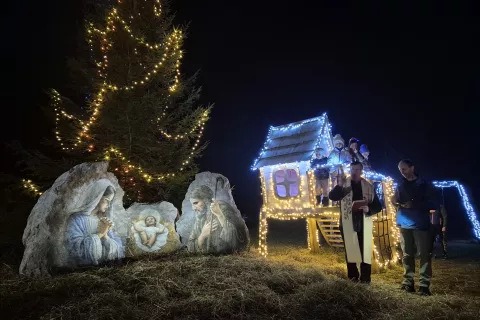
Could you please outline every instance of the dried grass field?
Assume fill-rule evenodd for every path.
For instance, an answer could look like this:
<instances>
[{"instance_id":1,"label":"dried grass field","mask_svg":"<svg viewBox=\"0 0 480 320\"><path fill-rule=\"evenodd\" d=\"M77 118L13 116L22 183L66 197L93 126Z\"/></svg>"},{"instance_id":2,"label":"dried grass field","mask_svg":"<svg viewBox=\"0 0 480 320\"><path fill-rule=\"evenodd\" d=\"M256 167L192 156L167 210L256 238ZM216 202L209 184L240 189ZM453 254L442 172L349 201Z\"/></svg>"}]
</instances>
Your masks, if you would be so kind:
<instances>
[{"instance_id":1,"label":"dried grass field","mask_svg":"<svg viewBox=\"0 0 480 320\"><path fill-rule=\"evenodd\" d=\"M7 319L290 319L478 319L480 312L480 245L462 243L452 244L452 260L435 260L433 264L434 276L432 283L433 296L427 297L401 292L399 288L402 274L401 265L374 271L371 285L354 284L347 280L343 251L323 247L320 254L311 254L302 242L283 235L269 244L269 256L265 259L257 254L253 244L250 252L231 256L195 256L183 251L168 255L124 261L122 265L80 271L56 276L50 279L34 280L19 277L15 266L7 264L1 265L0 312Z\"/></svg>"}]
</instances>

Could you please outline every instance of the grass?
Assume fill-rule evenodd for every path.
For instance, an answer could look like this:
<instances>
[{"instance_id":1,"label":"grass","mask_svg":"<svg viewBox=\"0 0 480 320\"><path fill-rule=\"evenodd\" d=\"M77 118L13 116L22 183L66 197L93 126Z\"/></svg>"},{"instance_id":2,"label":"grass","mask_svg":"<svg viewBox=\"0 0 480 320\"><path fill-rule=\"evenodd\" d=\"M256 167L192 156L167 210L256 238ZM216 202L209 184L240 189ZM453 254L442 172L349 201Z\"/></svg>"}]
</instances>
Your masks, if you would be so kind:
<instances>
[{"instance_id":1,"label":"grass","mask_svg":"<svg viewBox=\"0 0 480 320\"><path fill-rule=\"evenodd\" d=\"M368 287L345 280L345 269L343 253L330 249L323 249L321 254L313 255L302 247L279 245L269 247L270 253L268 259L261 258L254 252L231 256L194 256L182 251L169 255L125 261L121 267L107 267L58 276L51 279L33 280L17 276L17 270L5 264L0 268L2 279L0 286L0 314L9 315L9 319L156 319L162 318L191 319L404 319L477 319L480 311L480 272L479 261L434 261L433 297L423 297L398 291L402 270L398 266L373 275L373 283Z\"/></svg>"}]
</instances>

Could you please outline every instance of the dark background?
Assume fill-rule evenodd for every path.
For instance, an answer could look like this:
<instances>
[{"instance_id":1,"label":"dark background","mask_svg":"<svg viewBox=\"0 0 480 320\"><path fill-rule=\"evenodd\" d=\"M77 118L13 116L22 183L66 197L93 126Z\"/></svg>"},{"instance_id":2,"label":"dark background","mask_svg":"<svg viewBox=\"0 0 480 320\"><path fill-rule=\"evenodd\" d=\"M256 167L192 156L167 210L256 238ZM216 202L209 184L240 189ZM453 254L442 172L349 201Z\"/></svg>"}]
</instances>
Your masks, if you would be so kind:
<instances>
[{"instance_id":1,"label":"dark background","mask_svg":"<svg viewBox=\"0 0 480 320\"><path fill-rule=\"evenodd\" d=\"M190 23L182 72L190 75L201 68L198 84L203 86L202 103L215 102L211 120L206 126L206 138L211 143L200 162L202 169L224 174L230 179L238 207L249 219L250 228L255 226L261 202L258 172L251 172L250 167L260 151L270 125L280 125L318 116L327 111L335 133L340 133L347 140L353 135L369 145L373 165L376 170L400 178L396 166L400 158L412 158L419 172L432 180L458 179L469 187L475 199L480 199L476 154L479 148L478 121L480 114L478 107L480 74L479 61L479 26L473 1L406 1L360 2L356 4L340 1L223 1L217 0L201 1L175 0L172 5L177 14L177 24ZM37 146L42 136L51 135L51 130L42 119L43 89L59 86L66 77L65 56L75 54L78 28L82 28L81 1L63 0L41 1L5 1L1 22L3 69L1 133L3 142L18 138L28 146ZM449 191L447 205L459 235L471 230L455 192ZM3 171L9 171L13 163L9 157L3 157Z\"/></svg>"}]
</instances>

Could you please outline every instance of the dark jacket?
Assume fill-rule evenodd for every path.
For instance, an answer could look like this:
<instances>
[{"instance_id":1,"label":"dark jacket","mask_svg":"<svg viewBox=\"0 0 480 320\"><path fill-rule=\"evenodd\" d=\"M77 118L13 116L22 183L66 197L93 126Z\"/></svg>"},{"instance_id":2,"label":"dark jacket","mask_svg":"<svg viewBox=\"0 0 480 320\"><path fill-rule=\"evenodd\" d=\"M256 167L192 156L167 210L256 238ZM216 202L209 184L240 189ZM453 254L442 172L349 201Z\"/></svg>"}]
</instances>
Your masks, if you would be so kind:
<instances>
[{"instance_id":1,"label":"dark jacket","mask_svg":"<svg viewBox=\"0 0 480 320\"><path fill-rule=\"evenodd\" d=\"M435 191L433 185L420 177L412 181L404 180L399 184L395 193L395 202L398 208L396 216L396 222L398 227L406 229L411 229L428 230L430 227L430 215L429 211L437 208ZM412 208L404 208L400 205L408 202L412 202Z\"/></svg>"},{"instance_id":2,"label":"dark jacket","mask_svg":"<svg viewBox=\"0 0 480 320\"><path fill-rule=\"evenodd\" d=\"M329 192L329 198L333 201L341 201L351 190L352 194L352 201L363 200L363 194L362 189L361 182L356 183L352 181L350 188L345 188L338 185ZM382 210L382 206L376 193L374 189L374 197L372 202L368 204L369 211L364 215L368 217L378 213ZM358 212L352 212L352 218L353 228L355 232L360 232L363 224L363 211ZM342 225L342 219L340 219L340 225Z\"/></svg>"},{"instance_id":3,"label":"dark jacket","mask_svg":"<svg viewBox=\"0 0 480 320\"><path fill-rule=\"evenodd\" d=\"M315 170L314 171L315 179L320 180L328 179L329 177L329 168L324 168L326 167L321 168L318 166L326 165L329 158L325 157L320 159L314 158L316 159L311 160L311 168Z\"/></svg>"}]
</instances>

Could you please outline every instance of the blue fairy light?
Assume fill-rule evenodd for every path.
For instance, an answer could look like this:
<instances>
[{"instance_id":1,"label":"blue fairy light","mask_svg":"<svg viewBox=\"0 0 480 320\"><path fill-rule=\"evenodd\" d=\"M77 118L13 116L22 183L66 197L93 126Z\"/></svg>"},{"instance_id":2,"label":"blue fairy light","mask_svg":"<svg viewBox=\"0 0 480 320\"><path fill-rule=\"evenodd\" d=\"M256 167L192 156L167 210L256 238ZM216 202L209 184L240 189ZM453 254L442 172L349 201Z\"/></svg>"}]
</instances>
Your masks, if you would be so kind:
<instances>
[{"instance_id":1,"label":"blue fairy light","mask_svg":"<svg viewBox=\"0 0 480 320\"><path fill-rule=\"evenodd\" d=\"M478 220L477 215L463 185L456 181L433 181L433 185L438 188L457 188L461 198L468 217L473 227L473 231L476 238L480 240L480 224Z\"/></svg>"}]
</instances>

